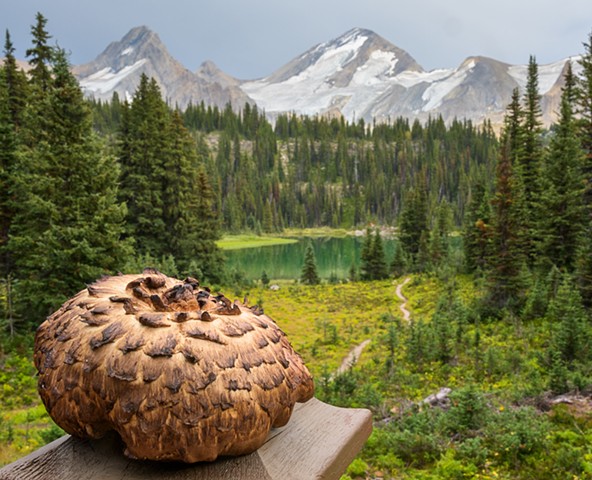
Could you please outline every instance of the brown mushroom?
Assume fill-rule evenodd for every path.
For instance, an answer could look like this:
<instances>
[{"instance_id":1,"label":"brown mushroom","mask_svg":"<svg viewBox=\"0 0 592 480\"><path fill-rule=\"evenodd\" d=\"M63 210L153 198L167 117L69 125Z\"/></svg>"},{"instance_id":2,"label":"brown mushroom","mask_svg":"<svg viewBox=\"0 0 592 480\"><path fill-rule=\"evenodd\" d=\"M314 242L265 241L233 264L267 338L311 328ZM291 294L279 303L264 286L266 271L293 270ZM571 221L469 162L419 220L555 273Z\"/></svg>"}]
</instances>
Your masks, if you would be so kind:
<instances>
[{"instance_id":1,"label":"brown mushroom","mask_svg":"<svg viewBox=\"0 0 592 480\"><path fill-rule=\"evenodd\" d=\"M114 429L126 445L126 456L141 459L192 462L213 460L222 455L239 455L252 452L263 444L271 427L284 426L288 421L295 403L312 398L314 388L312 378L301 358L292 348L286 336L268 316L201 288L195 279L177 280L147 269L142 275L124 275L103 278L79 293L65 304L39 327L35 341L35 364L39 373L38 389L50 416L67 432L77 437L97 439Z\"/></svg>"}]
</instances>

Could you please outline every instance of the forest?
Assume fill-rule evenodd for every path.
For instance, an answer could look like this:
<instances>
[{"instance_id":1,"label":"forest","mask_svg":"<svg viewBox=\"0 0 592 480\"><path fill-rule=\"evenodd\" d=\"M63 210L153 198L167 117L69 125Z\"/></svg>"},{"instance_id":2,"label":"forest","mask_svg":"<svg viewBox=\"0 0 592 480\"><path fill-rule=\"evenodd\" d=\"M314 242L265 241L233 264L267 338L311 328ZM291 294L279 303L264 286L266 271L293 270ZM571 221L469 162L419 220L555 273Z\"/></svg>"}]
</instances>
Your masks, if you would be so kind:
<instances>
[{"instance_id":1,"label":"forest","mask_svg":"<svg viewBox=\"0 0 592 480\"><path fill-rule=\"evenodd\" d=\"M114 95L109 103L86 99L71 71L66 51L52 44L45 16L38 14L31 28L32 46L24 52L31 67L27 74L18 68L10 33L6 32L0 78L0 466L63 434L48 418L35 392L32 346L35 328L71 296L102 275L137 272L150 265L170 275L195 277L217 289L255 298L283 328L314 374L318 398L336 405L370 408L375 420L374 432L343 478L475 479L592 478L592 123L592 32L583 44L578 76L567 66L556 123L549 128L542 126L536 57L529 58L527 87L514 92L501 129L460 119L447 124L437 117L423 123L400 118L387 123L346 122L343 118L305 117L285 113L272 122L254 105L214 107L198 103L182 111L166 103L155 80L144 75L130 102ZM298 229L366 230L360 265L352 265L348 278L320 279L316 272L314 254L307 249L301 277L270 292L268 277L254 283L224 267L224 253L217 243L223 235L281 236ZM344 374L332 374L352 347L372 338L362 357ZM397 251L387 259L380 233L390 227L396 232ZM394 287L409 278L403 289L411 318L404 321ZM423 401L443 388L450 389L439 405Z\"/></svg>"}]
</instances>

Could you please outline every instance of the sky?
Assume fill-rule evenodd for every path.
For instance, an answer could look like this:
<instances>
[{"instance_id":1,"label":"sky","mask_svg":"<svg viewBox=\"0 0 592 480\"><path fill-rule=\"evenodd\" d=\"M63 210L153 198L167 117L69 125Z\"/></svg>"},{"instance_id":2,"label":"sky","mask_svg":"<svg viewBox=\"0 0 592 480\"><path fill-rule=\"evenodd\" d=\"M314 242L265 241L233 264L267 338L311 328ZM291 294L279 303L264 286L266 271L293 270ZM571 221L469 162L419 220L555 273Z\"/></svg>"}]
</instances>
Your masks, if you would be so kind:
<instances>
[{"instance_id":1,"label":"sky","mask_svg":"<svg viewBox=\"0 0 592 480\"><path fill-rule=\"evenodd\" d=\"M592 0L586 0L241 0L57 0L0 0L0 28L4 45L4 33L8 28L19 59L24 59L26 50L31 46L30 30L39 11L48 19L47 29L52 37L51 42L69 51L71 64L81 64L93 61L111 42L120 40L131 28L143 25L157 33L171 54L187 68L194 71L206 60L212 61L226 73L240 79L253 79L265 77L315 45L334 39L354 27L368 28L408 53L426 70L457 67L469 56L482 55L512 64L526 64L532 54L541 65L582 53L592 31Z\"/></svg>"}]
</instances>

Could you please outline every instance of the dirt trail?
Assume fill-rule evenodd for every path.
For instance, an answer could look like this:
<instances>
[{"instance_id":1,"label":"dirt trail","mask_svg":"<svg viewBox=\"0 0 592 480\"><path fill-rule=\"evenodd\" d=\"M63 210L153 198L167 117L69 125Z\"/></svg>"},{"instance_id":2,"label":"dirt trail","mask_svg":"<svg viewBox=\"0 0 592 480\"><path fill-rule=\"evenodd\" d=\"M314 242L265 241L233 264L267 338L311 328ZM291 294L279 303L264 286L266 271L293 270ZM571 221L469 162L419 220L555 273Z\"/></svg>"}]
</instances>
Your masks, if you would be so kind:
<instances>
[{"instance_id":1,"label":"dirt trail","mask_svg":"<svg viewBox=\"0 0 592 480\"><path fill-rule=\"evenodd\" d=\"M344 359L341 364L339 368L335 372L336 375L342 374L351 368L352 365L359 360L361 354L364 348L369 344L371 340L367 339L352 349Z\"/></svg>"},{"instance_id":2,"label":"dirt trail","mask_svg":"<svg viewBox=\"0 0 592 480\"><path fill-rule=\"evenodd\" d=\"M408 283L412 279L408 276L402 283L397 285L396 290L396 294L399 299L404 302L399 307L403 315L403 321L409 321L411 315L410 311L406 309L408 299L402 294L402 287Z\"/></svg>"},{"instance_id":3,"label":"dirt trail","mask_svg":"<svg viewBox=\"0 0 592 480\"><path fill-rule=\"evenodd\" d=\"M336 370L335 375L343 374L345 372L350 369L353 364L358 361L365 347L372 341L368 339L353 348L343 360L339 368ZM396 287L396 295L403 302L399 307L403 315L404 321L409 321L410 317L410 311L406 309L407 299L402 293L402 287L408 283L412 279L408 276L403 282Z\"/></svg>"}]
</instances>

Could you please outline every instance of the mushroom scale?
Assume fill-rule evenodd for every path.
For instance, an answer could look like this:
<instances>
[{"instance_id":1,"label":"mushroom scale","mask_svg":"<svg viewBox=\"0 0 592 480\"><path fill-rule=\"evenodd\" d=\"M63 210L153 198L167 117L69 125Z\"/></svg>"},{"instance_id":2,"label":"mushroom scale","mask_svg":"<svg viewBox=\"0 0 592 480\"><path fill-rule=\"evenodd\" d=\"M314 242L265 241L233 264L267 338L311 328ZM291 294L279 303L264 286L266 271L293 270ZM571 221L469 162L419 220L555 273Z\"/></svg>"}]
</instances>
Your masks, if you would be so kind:
<instances>
[{"instance_id":1,"label":"mushroom scale","mask_svg":"<svg viewBox=\"0 0 592 480\"><path fill-rule=\"evenodd\" d=\"M50 416L65 431L77 437L97 439L114 429L126 445L125 454L131 458L183 462L211 461L220 456L245 454L254 451L264 443L270 429L287 424L296 402L305 402L313 396L314 386L310 373L277 324L257 308L250 308L200 287L196 279L176 280L153 270L145 270L143 274L106 277L89 286L67 302L38 328L35 340L35 364L39 373L38 390Z\"/></svg>"}]
</instances>

